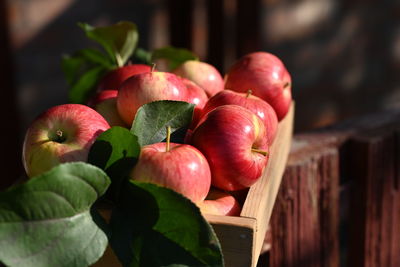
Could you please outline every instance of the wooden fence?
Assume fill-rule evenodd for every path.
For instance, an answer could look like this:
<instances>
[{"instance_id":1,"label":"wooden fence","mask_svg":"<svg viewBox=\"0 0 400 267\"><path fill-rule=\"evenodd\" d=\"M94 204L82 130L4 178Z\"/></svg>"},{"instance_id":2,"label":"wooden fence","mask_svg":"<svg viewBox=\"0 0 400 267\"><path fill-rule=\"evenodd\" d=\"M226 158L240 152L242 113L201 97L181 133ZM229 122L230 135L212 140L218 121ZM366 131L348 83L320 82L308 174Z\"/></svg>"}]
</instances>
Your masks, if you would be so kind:
<instances>
[{"instance_id":1,"label":"wooden fence","mask_svg":"<svg viewBox=\"0 0 400 267\"><path fill-rule=\"evenodd\" d=\"M305 134L299 134L294 137L292 149L271 219L271 247L269 253L261 256L259 266L283 267L294 266L375 266L390 267L400 266L400 194L399 190L400 168L400 110L388 111L341 123L332 127Z\"/></svg>"}]
</instances>

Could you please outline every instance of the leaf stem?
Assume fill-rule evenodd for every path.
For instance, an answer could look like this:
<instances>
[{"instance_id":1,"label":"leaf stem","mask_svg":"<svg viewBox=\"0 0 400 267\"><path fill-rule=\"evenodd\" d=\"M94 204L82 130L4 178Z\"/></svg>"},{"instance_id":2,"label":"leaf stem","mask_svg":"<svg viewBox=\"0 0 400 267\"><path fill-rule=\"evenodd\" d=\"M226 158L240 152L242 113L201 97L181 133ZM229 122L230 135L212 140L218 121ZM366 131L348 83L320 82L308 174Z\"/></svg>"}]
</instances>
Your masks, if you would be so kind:
<instances>
[{"instance_id":1,"label":"leaf stem","mask_svg":"<svg viewBox=\"0 0 400 267\"><path fill-rule=\"evenodd\" d=\"M166 152L169 152L170 148L170 143L171 127L169 126L165 127L167 128L166 145Z\"/></svg>"},{"instance_id":2,"label":"leaf stem","mask_svg":"<svg viewBox=\"0 0 400 267\"><path fill-rule=\"evenodd\" d=\"M124 64L124 63L120 54L119 53L115 53L115 57L117 62L118 67L122 67Z\"/></svg>"}]
</instances>

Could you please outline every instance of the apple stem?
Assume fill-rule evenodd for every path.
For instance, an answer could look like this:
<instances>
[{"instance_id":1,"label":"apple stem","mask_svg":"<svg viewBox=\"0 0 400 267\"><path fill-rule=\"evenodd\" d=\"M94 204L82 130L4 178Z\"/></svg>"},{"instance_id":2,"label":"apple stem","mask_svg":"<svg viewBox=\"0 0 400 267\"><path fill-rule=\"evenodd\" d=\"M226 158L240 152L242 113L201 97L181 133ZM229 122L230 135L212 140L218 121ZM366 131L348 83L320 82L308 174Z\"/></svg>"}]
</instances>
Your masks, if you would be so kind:
<instances>
[{"instance_id":1,"label":"apple stem","mask_svg":"<svg viewBox=\"0 0 400 267\"><path fill-rule=\"evenodd\" d=\"M248 98L251 94L252 96L252 91L250 88L247 92L246 98Z\"/></svg>"},{"instance_id":2,"label":"apple stem","mask_svg":"<svg viewBox=\"0 0 400 267\"><path fill-rule=\"evenodd\" d=\"M252 147L251 151L257 153L259 153L265 156L267 156L269 153L267 151L253 148Z\"/></svg>"},{"instance_id":3,"label":"apple stem","mask_svg":"<svg viewBox=\"0 0 400 267\"><path fill-rule=\"evenodd\" d=\"M283 87L284 88L286 88L290 86L290 83L288 82L286 82Z\"/></svg>"},{"instance_id":4,"label":"apple stem","mask_svg":"<svg viewBox=\"0 0 400 267\"><path fill-rule=\"evenodd\" d=\"M154 72L156 67L156 63L152 63L151 73L152 72Z\"/></svg>"},{"instance_id":5,"label":"apple stem","mask_svg":"<svg viewBox=\"0 0 400 267\"><path fill-rule=\"evenodd\" d=\"M169 152L170 148L170 143L171 127L169 126L167 126L167 130L166 145L166 152Z\"/></svg>"},{"instance_id":6,"label":"apple stem","mask_svg":"<svg viewBox=\"0 0 400 267\"><path fill-rule=\"evenodd\" d=\"M58 129L56 132L56 140L53 141L60 143L64 142L66 138L64 137L63 132L62 130Z\"/></svg>"}]
</instances>

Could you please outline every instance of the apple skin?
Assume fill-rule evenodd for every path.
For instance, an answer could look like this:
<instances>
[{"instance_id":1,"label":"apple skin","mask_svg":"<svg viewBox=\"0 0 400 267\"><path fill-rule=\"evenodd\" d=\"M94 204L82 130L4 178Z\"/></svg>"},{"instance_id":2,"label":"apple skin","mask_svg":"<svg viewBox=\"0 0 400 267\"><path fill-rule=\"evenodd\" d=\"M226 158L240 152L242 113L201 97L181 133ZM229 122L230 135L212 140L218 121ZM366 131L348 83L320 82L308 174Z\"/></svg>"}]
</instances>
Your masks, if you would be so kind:
<instances>
[{"instance_id":1,"label":"apple skin","mask_svg":"<svg viewBox=\"0 0 400 267\"><path fill-rule=\"evenodd\" d=\"M218 92L224 89L224 81L221 75L217 69L213 66L207 63L199 61L193 60L186 61L175 69L172 72L184 78L186 78L194 82L203 89L206 93L209 98L214 95Z\"/></svg>"},{"instance_id":2,"label":"apple skin","mask_svg":"<svg viewBox=\"0 0 400 267\"><path fill-rule=\"evenodd\" d=\"M91 108L87 106L78 104L66 104L55 106L49 109L37 117L28 129L25 136L23 146L23 164L28 176L32 177L42 173L61 163L77 161L87 161L87 157L91 146L94 142L98 135L110 128L109 124L101 115ZM57 133L62 133L62 137L58 137Z\"/></svg>"},{"instance_id":3,"label":"apple skin","mask_svg":"<svg viewBox=\"0 0 400 267\"><path fill-rule=\"evenodd\" d=\"M97 93L94 97L89 100L88 105L91 107L104 117L111 127L114 126L119 126L127 128L128 127L125 123L121 118L118 112L116 103L117 99L118 91L116 90L104 90Z\"/></svg>"},{"instance_id":4,"label":"apple skin","mask_svg":"<svg viewBox=\"0 0 400 267\"><path fill-rule=\"evenodd\" d=\"M187 87L187 102L191 103L196 105L194 109L192 122L189 128L192 129L196 126L201 116L202 110L208 100L208 96L207 95L203 89L193 82L185 78L181 78L182 83Z\"/></svg>"},{"instance_id":5,"label":"apple skin","mask_svg":"<svg viewBox=\"0 0 400 267\"><path fill-rule=\"evenodd\" d=\"M204 201L197 203L198 208L199 207L202 214L208 214L226 216L239 216L241 211L241 207L238 201L232 195L227 192L212 188Z\"/></svg>"},{"instance_id":6,"label":"apple skin","mask_svg":"<svg viewBox=\"0 0 400 267\"><path fill-rule=\"evenodd\" d=\"M209 192L211 181L211 174L209 165L206 159L198 149L190 145L182 144L170 143L170 150L166 153L166 143L156 143L142 147L138 161L131 173L130 177L134 180L153 183L169 188L185 196L195 203L203 201Z\"/></svg>"},{"instance_id":7,"label":"apple skin","mask_svg":"<svg viewBox=\"0 0 400 267\"><path fill-rule=\"evenodd\" d=\"M151 71L152 67L144 64L130 64L122 67L120 67L109 72L101 79L98 85L97 89L98 91L109 90L118 90L119 87L125 80L134 75Z\"/></svg>"},{"instance_id":8,"label":"apple skin","mask_svg":"<svg viewBox=\"0 0 400 267\"><path fill-rule=\"evenodd\" d=\"M268 153L269 147L264 124L255 114L243 107L235 105L224 105L216 108L210 112L200 120L199 124L194 130L191 136L191 144L200 150L207 159L209 163L212 175L212 185L220 189L230 191L238 190L249 187L259 179L268 161ZM253 149L258 149L264 151L266 155L253 151Z\"/></svg>"},{"instance_id":9,"label":"apple skin","mask_svg":"<svg viewBox=\"0 0 400 267\"><path fill-rule=\"evenodd\" d=\"M242 106L253 112L255 114L263 121L266 128L267 132L268 143L271 145L276 135L277 130L278 122L277 116L273 108L266 102L260 98L255 96L251 94L244 93L240 93L229 90L224 90L211 97L204 107L201 113L200 118L215 108L222 105L229 105L229 104Z\"/></svg>"},{"instance_id":10,"label":"apple skin","mask_svg":"<svg viewBox=\"0 0 400 267\"><path fill-rule=\"evenodd\" d=\"M225 88L235 91L244 93L251 89L255 96L257 96L269 103L274 109L277 115L279 121L283 119L289 110L292 99L291 88L291 77L283 63L279 58L272 54L265 52L255 52L246 55L239 59L229 70L225 78Z\"/></svg>"},{"instance_id":11,"label":"apple skin","mask_svg":"<svg viewBox=\"0 0 400 267\"><path fill-rule=\"evenodd\" d=\"M117 106L118 112L123 120L127 125L131 125L135 117L137 110L143 105L147 103L159 100L169 100L186 101L187 97L187 88L175 74L164 72L150 72L146 73L138 74L127 79L121 86L118 92L117 101Z\"/></svg>"}]
</instances>

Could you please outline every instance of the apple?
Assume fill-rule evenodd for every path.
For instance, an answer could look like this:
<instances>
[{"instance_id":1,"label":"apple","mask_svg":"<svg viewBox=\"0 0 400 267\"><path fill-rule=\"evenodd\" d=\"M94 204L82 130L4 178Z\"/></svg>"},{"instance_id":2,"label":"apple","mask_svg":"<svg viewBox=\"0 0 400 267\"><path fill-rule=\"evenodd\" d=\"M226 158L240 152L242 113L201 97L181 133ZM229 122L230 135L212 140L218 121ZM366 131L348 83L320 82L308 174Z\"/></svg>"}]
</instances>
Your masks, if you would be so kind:
<instances>
[{"instance_id":1,"label":"apple","mask_svg":"<svg viewBox=\"0 0 400 267\"><path fill-rule=\"evenodd\" d=\"M182 83L186 86L187 90L187 102L195 104L197 108L201 110L205 105L208 100L208 97L204 90L195 83L188 79L179 77L181 78Z\"/></svg>"},{"instance_id":2,"label":"apple","mask_svg":"<svg viewBox=\"0 0 400 267\"><path fill-rule=\"evenodd\" d=\"M229 70L225 78L225 88L235 91L244 93L251 89L255 96L257 96L269 103L274 109L277 115L279 121L283 119L289 110L292 99L291 88L291 77L283 63L279 58L272 54L265 52L255 52L246 55L239 59Z\"/></svg>"},{"instance_id":3,"label":"apple","mask_svg":"<svg viewBox=\"0 0 400 267\"><path fill-rule=\"evenodd\" d=\"M125 80L134 75L151 71L152 67L148 65L142 64L130 64L118 68L111 71L106 74L100 81L97 87L98 91L107 90L118 90L119 87Z\"/></svg>"},{"instance_id":4,"label":"apple","mask_svg":"<svg viewBox=\"0 0 400 267\"><path fill-rule=\"evenodd\" d=\"M187 88L175 74L166 72L146 72L148 73L137 74L126 80L121 86L118 92L117 101L117 108L121 117L126 124L131 125L135 117L137 110L143 105L147 103L159 100L171 100L186 101L187 97Z\"/></svg>"},{"instance_id":5,"label":"apple","mask_svg":"<svg viewBox=\"0 0 400 267\"><path fill-rule=\"evenodd\" d=\"M208 100L208 96L207 95L203 89L193 82L185 78L181 78L182 83L186 86L187 90L187 97L186 101L190 103L192 103L196 105L194 109L192 123L190 127L188 128L192 129L194 128L200 118L202 111L203 108Z\"/></svg>"},{"instance_id":6,"label":"apple","mask_svg":"<svg viewBox=\"0 0 400 267\"><path fill-rule=\"evenodd\" d=\"M157 184L171 189L185 196L195 203L203 201L209 192L211 181L211 177L210 168L206 159L199 150L192 146L187 144L180 144L168 143L157 143L148 145L142 147L138 160L130 175L131 179L146 182Z\"/></svg>"},{"instance_id":7,"label":"apple","mask_svg":"<svg viewBox=\"0 0 400 267\"><path fill-rule=\"evenodd\" d=\"M241 207L238 201L232 195L225 191L217 190L219 189L212 188L204 201L197 203L198 208L199 207L202 214L209 214L227 216L239 216L241 211Z\"/></svg>"},{"instance_id":8,"label":"apple","mask_svg":"<svg viewBox=\"0 0 400 267\"><path fill-rule=\"evenodd\" d=\"M224 89L224 81L221 75L217 69L213 66L207 63L195 60L188 60L183 63L176 68L172 72L184 78L186 78L194 82L204 90L209 97Z\"/></svg>"},{"instance_id":9,"label":"apple","mask_svg":"<svg viewBox=\"0 0 400 267\"><path fill-rule=\"evenodd\" d=\"M23 164L28 176L32 177L42 173L61 163L76 161L86 161L91 146L99 134L110 128L106 120L97 112L88 106L77 104L65 104L52 107L37 117L31 124L26 133L23 144Z\"/></svg>"},{"instance_id":10,"label":"apple","mask_svg":"<svg viewBox=\"0 0 400 267\"><path fill-rule=\"evenodd\" d=\"M204 107L201 113L200 118L206 114L210 111L219 106L228 104L237 105L244 107L251 111L255 114L263 121L266 128L267 132L268 143L271 145L275 137L277 131L278 121L277 116L273 108L266 102L260 98L252 95L250 89L248 93L240 93L229 90L224 90L211 97Z\"/></svg>"},{"instance_id":11,"label":"apple","mask_svg":"<svg viewBox=\"0 0 400 267\"><path fill-rule=\"evenodd\" d=\"M100 114L104 117L111 127L114 126L129 127L125 123L121 118L118 112L116 103L118 92L117 90L104 90L97 93L94 97L89 100L88 105L94 109Z\"/></svg>"},{"instance_id":12,"label":"apple","mask_svg":"<svg viewBox=\"0 0 400 267\"><path fill-rule=\"evenodd\" d=\"M264 124L259 117L247 109L243 107L235 105L224 105L216 108L201 118L199 124L194 130L191 136L191 144L200 150L208 160L212 175L212 185L223 190L231 191L238 190L249 187L259 179L268 161L268 153L269 147Z\"/></svg>"}]
</instances>

